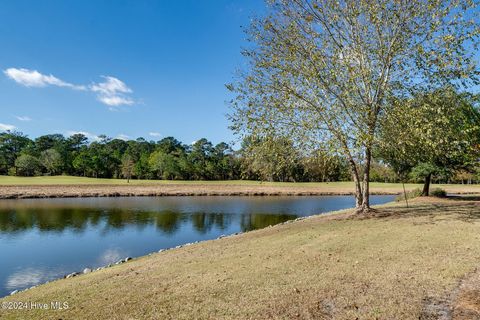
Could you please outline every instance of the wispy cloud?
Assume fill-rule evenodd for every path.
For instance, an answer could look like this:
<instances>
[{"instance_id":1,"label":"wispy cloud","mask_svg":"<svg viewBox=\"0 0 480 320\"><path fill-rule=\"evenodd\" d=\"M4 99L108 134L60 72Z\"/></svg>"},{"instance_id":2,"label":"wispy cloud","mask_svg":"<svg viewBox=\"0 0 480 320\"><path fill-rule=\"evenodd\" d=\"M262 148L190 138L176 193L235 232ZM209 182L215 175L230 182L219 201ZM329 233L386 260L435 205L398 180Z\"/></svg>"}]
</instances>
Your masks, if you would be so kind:
<instances>
[{"instance_id":1,"label":"wispy cloud","mask_svg":"<svg viewBox=\"0 0 480 320\"><path fill-rule=\"evenodd\" d=\"M120 134L115 138L126 141L130 139L130 136L129 136L125 134Z\"/></svg>"},{"instance_id":2,"label":"wispy cloud","mask_svg":"<svg viewBox=\"0 0 480 320\"><path fill-rule=\"evenodd\" d=\"M15 129L17 128L13 125L0 123L0 131L6 131L10 130L10 131Z\"/></svg>"},{"instance_id":3,"label":"wispy cloud","mask_svg":"<svg viewBox=\"0 0 480 320\"><path fill-rule=\"evenodd\" d=\"M90 88L92 91L97 93L97 99L103 103L110 106L132 105L135 102L127 95L133 92L125 83L118 79L114 77L108 76L103 76L105 81L91 85Z\"/></svg>"},{"instance_id":4,"label":"wispy cloud","mask_svg":"<svg viewBox=\"0 0 480 320\"><path fill-rule=\"evenodd\" d=\"M117 78L110 76L102 76L104 81L87 85L78 85L67 82L56 77L51 74L47 75L34 70L22 68L9 68L3 71L6 76L21 85L28 87L34 87L41 88L49 86L53 86L69 88L75 90L95 92L98 101L110 107L109 109L113 111L117 111L116 107L127 105L132 105L137 102L129 96L133 91L124 82Z\"/></svg>"},{"instance_id":5,"label":"wispy cloud","mask_svg":"<svg viewBox=\"0 0 480 320\"><path fill-rule=\"evenodd\" d=\"M69 130L68 132L67 130L67 135L70 136L77 134L81 134L85 136L89 139L93 141L99 141L100 139L101 138L97 135L89 132L83 131L79 131Z\"/></svg>"},{"instance_id":6,"label":"wispy cloud","mask_svg":"<svg viewBox=\"0 0 480 320\"><path fill-rule=\"evenodd\" d=\"M15 116L16 119L20 121L26 121L24 122L32 121L32 119L30 117L26 116Z\"/></svg>"},{"instance_id":7,"label":"wispy cloud","mask_svg":"<svg viewBox=\"0 0 480 320\"><path fill-rule=\"evenodd\" d=\"M149 132L149 135L153 137L161 137L162 135L160 133L156 132Z\"/></svg>"},{"instance_id":8,"label":"wispy cloud","mask_svg":"<svg viewBox=\"0 0 480 320\"><path fill-rule=\"evenodd\" d=\"M4 70L4 74L11 79L20 84L27 87L43 87L50 86L66 87L77 90L87 90L87 87L82 85L75 85L64 81L52 75L45 75L41 73L36 70L32 70L21 68L20 69L14 68L9 68Z\"/></svg>"}]
</instances>

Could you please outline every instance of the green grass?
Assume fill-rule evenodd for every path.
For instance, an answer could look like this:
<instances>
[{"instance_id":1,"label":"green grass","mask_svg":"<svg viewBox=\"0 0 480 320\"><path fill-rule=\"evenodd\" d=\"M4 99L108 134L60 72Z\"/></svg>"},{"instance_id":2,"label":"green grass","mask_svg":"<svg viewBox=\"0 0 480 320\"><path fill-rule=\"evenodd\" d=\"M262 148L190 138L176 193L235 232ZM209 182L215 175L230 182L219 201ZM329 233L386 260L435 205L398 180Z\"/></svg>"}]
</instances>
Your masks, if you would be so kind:
<instances>
[{"instance_id":1,"label":"green grass","mask_svg":"<svg viewBox=\"0 0 480 320\"><path fill-rule=\"evenodd\" d=\"M127 180L121 179L113 179L93 178L69 176L50 176L28 177L4 176L0 176L0 185L103 185L101 184L110 185L127 185ZM141 185L148 184L165 184L172 183L172 181L158 180L137 180L135 179L130 181L130 184L137 184ZM188 183L187 181L179 183Z\"/></svg>"},{"instance_id":2,"label":"green grass","mask_svg":"<svg viewBox=\"0 0 480 320\"><path fill-rule=\"evenodd\" d=\"M267 182L240 180L214 181L181 181L159 180L142 180L132 179L129 184L126 179L113 179L91 178L68 176L52 176L30 177L0 176L0 185L11 186L60 185L149 185L204 185L208 186L223 185L242 186L246 187L250 186L254 187L256 186L287 187L304 187L324 189L326 191L353 192L354 188L353 182L332 182L328 183L310 182ZM480 185L453 185L439 184L437 185L432 185L432 188L441 188L453 193L473 193L480 192ZM371 182L371 191L379 191L384 190L401 193L403 190L402 185L398 183L385 183ZM423 187L419 184L405 184L405 189L410 190Z\"/></svg>"},{"instance_id":3,"label":"green grass","mask_svg":"<svg viewBox=\"0 0 480 320\"><path fill-rule=\"evenodd\" d=\"M128 185L126 179L116 179L94 178L67 176L50 176L28 177L4 176L0 176L0 185L97 185L101 184L112 185ZM267 182L244 180L207 181L152 180L144 180L132 179L129 184L139 185L152 184L210 184L214 185L219 184L243 185L282 186L310 186L326 187L330 186L341 187L353 187L353 182ZM372 182L371 187L397 188L402 184L394 183L385 183ZM420 184L405 184L406 188L413 188L420 187ZM446 186L444 185L435 185L438 186Z\"/></svg>"},{"instance_id":4,"label":"green grass","mask_svg":"<svg viewBox=\"0 0 480 320\"><path fill-rule=\"evenodd\" d=\"M127 185L127 179L122 179L87 178L86 177L64 176L50 176L28 177L4 176L0 176L0 185L78 185L97 185L101 184L114 185ZM243 180L208 181L204 181L152 180L144 180L132 179L129 184L139 185L152 184L227 184L236 185L289 186L338 186L353 187L353 182L337 182L323 183L315 182L311 183L307 182L300 182L296 183L292 182L267 182ZM380 185L387 188L398 187L398 184L388 183L374 183L371 185ZM418 187L418 185L412 184L407 185L407 187Z\"/></svg>"},{"instance_id":5,"label":"green grass","mask_svg":"<svg viewBox=\"0 0 480 320\"><path fill-rule=\"evenodd\" d=\"M209 184L214 185L223 184L251 186L259 185L264 186L311 186L326 187L331 186L340 187L344 186L349 188L354 186L352 182L331 182L327 183L315 182L267 182L244 180L207 181L163 180L146 180L132 179L128 184L126 179L116 179L94 178L67 176L50 176L28 177L4 176L0 176L0 185L99 185L103 184L108 185L126 185L131 184L135 185L168 184ZM387 188L397 188L400 184L388 183L372 183L372 186L381 186ZM415 184L407 184L406 187L410 188L420 186Z\"/></svg>"},{"instance_id":6,"label":"green grass","mask_svg":"<svg viewBox=\"0 0 480 320\"><path fill-rule=\"evenodd\" d=\"M419 319L428 302L445 300L457 286L460 279L476 269L480 260L480 202L471 200L416 199L408 210L401 203L378 207L375 217L364 219L345 218L341 215L319 216L219 240L209 241L140 258L121 265L73 278L54 282L5 298L0 301L31 301L49 303L53 301L68 301L70 308L62 311L28 310L13 310L0 314L0 319L47 319L260 319Z\"/></svg>"}]
</instances>

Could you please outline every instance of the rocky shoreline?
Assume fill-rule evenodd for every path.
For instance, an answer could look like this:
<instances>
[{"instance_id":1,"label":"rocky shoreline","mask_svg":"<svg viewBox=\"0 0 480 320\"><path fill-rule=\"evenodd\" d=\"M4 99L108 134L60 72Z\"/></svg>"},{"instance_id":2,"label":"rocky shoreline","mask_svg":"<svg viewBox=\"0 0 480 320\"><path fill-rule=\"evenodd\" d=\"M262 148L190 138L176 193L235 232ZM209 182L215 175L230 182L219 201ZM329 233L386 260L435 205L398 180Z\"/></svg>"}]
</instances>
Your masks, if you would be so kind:
<instances>
[{"instance_id":1,"label":"rocky shoreline","mask_svg":"<svg viewBox=\"0 0 480 320\"><path fill-rule=\"evenodd\" d=\"M110 263L104 266L95 268L85 267L82 271L78 271L67 274L62 277L56 278L24 289L18 290L14 290L8 294L11 295L9 296L32 289L44 284L59 280L71 278L94 272L98 271L118 265L134 260L135 258L130 257L126 257L117 261L113 263ZM181 244L174 247L161 249L155 252L150 253L144 256L136 257L139 258L144 257L170 250L177 249L199 243L199 242L212 241L210 240L203 241L197 241L190 243ZM227 237L235 236L244 233L242 232L238 232L228 235L222 235L212 240L218 240ZM289 221L279 224L280 225L291 222L304 219L307 217L302 217L294 220Z\"/></svg>"},{"instance_id":2,"label":"rocky shoreline","mask_svg":"<svg viewBox=\"0 0 480 320\"><path fill-rule=\"evenodd\" d=\"M131 260L134 258L128 257L125 258L117 261L118 262L113 263L100 267L95 268L93 269L89 267L85 267L82 271L74 272L67 274L62 277L56 278L24 289L11 291L9 295L12 295L35 288L41 285L51 282L63 279L71 278L85 274L86 274L104 269L117 265L122 264Z\"/></svg>"},{"instance_id":3,"label":"rocky shoreline","mask_svg":"<svg viewBox=\"0 0 480 320\"><path fill-rule=\"evenodd\" d=\"M143 257L151 256L156 253L159 253L192 245L202 242L211 241L213 240L205 240L203 241L197 241L183 244L168 248L160 249L156 252L152 252L144 256L137 257L137 258L127 257L123 259L118 260L117 262L108 264L104 266L95 268L86 267L81 271L74 272L67 274L62 277L57 278L20 290L16 290L12 291L9 295L14 295L18 293L30 290L44 284L59 280L71 278L98 271L118 265ZM283 222L275 225L278 226L283 225L303 220L314 217L315 216L308 216L306 217L301 217ZM236 232L232 234L228 235L221 235L214 240L236 236L244 233L253 232L257 230L250 230L252 231L240 232ZM273 227L271 225L266 228Z\"/></svg>"}]
</instances>

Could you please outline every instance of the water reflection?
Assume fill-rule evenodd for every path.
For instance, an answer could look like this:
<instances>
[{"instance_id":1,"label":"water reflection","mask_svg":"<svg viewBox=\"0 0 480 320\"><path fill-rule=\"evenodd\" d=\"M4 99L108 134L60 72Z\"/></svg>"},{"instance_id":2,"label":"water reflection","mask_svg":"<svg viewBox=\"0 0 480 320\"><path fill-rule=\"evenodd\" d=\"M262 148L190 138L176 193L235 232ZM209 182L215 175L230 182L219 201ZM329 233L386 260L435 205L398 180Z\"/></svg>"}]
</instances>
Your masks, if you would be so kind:
<instances>
[{"instance_id":1,"label":"water reflection","mask_svg":"<svg viewBox=\"0 0 480 320\"><path fill-rule=\"evenodd\" d=\"M221 235L262 228L296 218L354 206L354 199L349 196L332 196L328 197L222 197L104 198L5 200L0 201L0 297L14 290L21 289L44 282L87 267L94 268L112 263L128 256L141 256L160 249L173 247L183 243L214 239ZM376 196L371 199L373 204L391 201L394 196Z\"/></svg>"},{"instance_id":2,"label":"water reflection","mask_svg":"<svg viewBox=\"0 0 480 320\"><path fill-rule=\"evenodd\" d=\"M114 263L125 257L126 257L126 253L121 250L118 248L112 248L105 250L100 256L98 260L98 261L100 265L107 265L113 263Z\"/></svg>"},{"instance_id":3,"label":"water reflection","mask_svg":"<svg viewBox=\"0 0 480 320\"><path fill-rule=\"evenodd\" d=\"M31 286L36 285L46 278L43 271L32 268L28 268L23 270L16 272L9 276L6 282L6 288L13 289L18 287Z\"/></svg>"},{"instance_id":4,"label":"water reflection","mask_svg":"<svg viewBox=\"0 0 480 320\"><path fill-rule=\"evenodd\" d=\"M61 270L49 270L45 268L37 268L30 267L16 271L6 278L5 288L11 291L15 290L19 288L24 288L29 287L43 283L47 281L60 277L65 273Z\"/></svg>"},{"instance_id":5,"label":"water reflection","mask_svg":"<svg viewBox=\"0 0 480 320\"><path fill-rule=\"evenodd\" d=\"M81 233L89 228L103 225L100 231L104 234L133 225L140 231L148 225L154 224L159 231L169 234L175 233L182 223L190 222L198 233L205 234L214 228L221 230L227 229L234 221L234 215L201 212L189 213L182 213L170 211L147 212L116 209L107 210L83 209L77 208L73 209L19 209L15 211L0 211L0 233L13 234L32 229L36 229L42 232L62 232L68 230ZM277 214L246 214L241 216L240 223L241 231L248 231L280 223L289 220L294 219L299 215Z\"/></svg>"}]
</instances>

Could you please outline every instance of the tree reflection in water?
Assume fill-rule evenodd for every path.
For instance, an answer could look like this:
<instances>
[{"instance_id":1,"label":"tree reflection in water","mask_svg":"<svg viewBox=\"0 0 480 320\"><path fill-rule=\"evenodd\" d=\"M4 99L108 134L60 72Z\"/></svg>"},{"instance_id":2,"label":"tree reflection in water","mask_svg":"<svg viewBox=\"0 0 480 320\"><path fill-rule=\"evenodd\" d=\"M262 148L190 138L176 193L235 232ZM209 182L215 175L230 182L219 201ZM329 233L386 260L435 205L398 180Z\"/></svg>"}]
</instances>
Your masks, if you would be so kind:
<instances>
[{"instance_id":1,"label":"tree reflection in water","mask_svg":"<svg viewBox=\"0 0 480 320\"><path fill-rule=\"evenodd\" d=\"M167 210L155 212L138 210L114 208L108 209L80 208L20 208L15 210L11 209L0 209L0 232L5 233L17 233L32 229L36 229L42 232L61 232L65 231L84 232L89 226L102 228L102 234L110 231L119 230L132 226L140 230L150 225L154 225L158 230L167 234L174 234L183 224L191 224L196 231L202 234L208 233L213 228L224 230L233 224L238 222L241 231L247 231L262 228L296 218L298 215L278 214L244 214L240 215L224 213L210 213L204 212L184 213Z\"/></svg>"},{"instance_id":2,"label":"tree reflection in water","mask_svg":"<svg viewBox=\"0 0 480 320\"><path fill-rule=\"evenodd\" d=\"M242 231L247 231L266 227L296 218L354 206L354 199L350 196L307 197L145 197L41 199L0 200L0 296L6 295L13 290L20 290L32 285L38 284L87 267L93 268L112 263L128 256L134 257L192 242L214 239L223 234L227 235ZM391 201L394 196L382 196L378 198L373 196L372 204Z\"/></svg>"}]
</instances>

